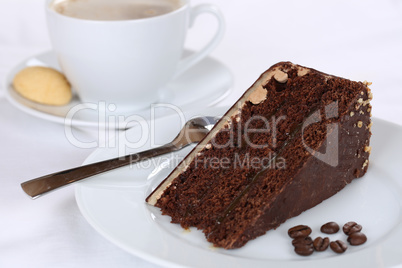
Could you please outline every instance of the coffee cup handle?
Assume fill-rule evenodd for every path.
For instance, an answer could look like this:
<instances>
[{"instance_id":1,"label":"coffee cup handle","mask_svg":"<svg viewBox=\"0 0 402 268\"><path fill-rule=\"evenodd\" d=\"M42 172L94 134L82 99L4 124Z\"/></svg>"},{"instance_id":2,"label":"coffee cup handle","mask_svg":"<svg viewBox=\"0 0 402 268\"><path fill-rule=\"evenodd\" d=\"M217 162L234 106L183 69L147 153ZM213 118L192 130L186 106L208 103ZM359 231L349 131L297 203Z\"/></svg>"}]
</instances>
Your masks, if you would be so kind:
<instances>
[{"instance_id":1,"label":"coffee cup handle","mask_svg":"<svg viewBox=\"0 0 402 268\"><path fill-rule=\"evenodd\" d=\"M190 12L189 23L190 28L194 25L195 20L200 14L204 13L208 13L214 15L218 22L218 28L215 33L213 37L206 46L199 51L192 54L182 59L178 64L177 70L174 76L175 78L184 72L189 68L204 58L219 44L223 37L225 30L225 23L224 18L220 10L216 6L209 4L201 4L191 8Z\"/></svg>"}]
</instances>

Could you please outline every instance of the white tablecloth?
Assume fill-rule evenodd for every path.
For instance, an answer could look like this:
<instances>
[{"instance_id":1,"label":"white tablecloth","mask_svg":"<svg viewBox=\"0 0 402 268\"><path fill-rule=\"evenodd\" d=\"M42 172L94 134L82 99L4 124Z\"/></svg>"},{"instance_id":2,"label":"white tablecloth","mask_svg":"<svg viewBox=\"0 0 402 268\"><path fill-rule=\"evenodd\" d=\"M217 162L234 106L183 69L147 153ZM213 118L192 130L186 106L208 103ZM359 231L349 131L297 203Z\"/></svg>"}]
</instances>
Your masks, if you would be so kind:
<instances>
[{"instance_id":1,"label":"white tablecloth","mask_svg":"<svg viewBox=\"0 0 402 268\"><path fill-rule=\"evenodd\" d=\"M235 77L233 93L219 105L233 103L255 80L263 71L276 62L287 60L323 71L356 80L373 82L373 116L402 125L402 0L370 1L322 1L318 0L304 1L291 0L277 1L257 0L241 1L215 0L214 3L220 7L226 17L227 31L224 40L211 56L228 66ZM32 201L21 191L20 182L56 171L79 165L94 150L77 148L66 140L63 126L27 115L14 107L5 100L2 87L0 93L0 267L155 267L155 265L127 253L100 236L82 217L75 202L73 187L65 188L57 192ZM0 0L0 81L3 85L6 74L17 62L36 54L51 49L44 17L44 0ZM203 45L214 27L214 22L207 15L200 18L188 36L187 48L196 49ZM83 130L80 134L90 140L96 140L97 134ZM204 2L203 0L193 0L193 5Z\"/></svg>"}]
</instances>

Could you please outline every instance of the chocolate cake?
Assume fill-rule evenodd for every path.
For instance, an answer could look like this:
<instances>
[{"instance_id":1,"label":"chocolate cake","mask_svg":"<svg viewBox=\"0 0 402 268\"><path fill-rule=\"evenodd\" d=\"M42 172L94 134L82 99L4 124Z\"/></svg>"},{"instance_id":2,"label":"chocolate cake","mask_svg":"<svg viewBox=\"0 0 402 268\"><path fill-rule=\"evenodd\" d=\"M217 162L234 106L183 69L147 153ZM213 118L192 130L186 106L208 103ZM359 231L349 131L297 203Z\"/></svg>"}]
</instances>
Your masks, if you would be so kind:
<instances>
[{"instance_id":1,"label":"chocolate cake","mask_svg":"<svg viewBox=\"0 0 402 268\"><path fill-rule=\"evenodd\" d=\"M367 171L371 149L369 145L371 121L371 107L370 102L372 95L367 82L355 82L287 62L281 62L268 69L258 79L228 111L209 133L155 190L146 200L149 204L160 208L163 214L170 216L173 223L178 223L185 228L194 226L203 231L208 241L212 242L215 246L230 249L242 247L250 240L278 227L283 222L315 206L338 192L354 179L363 176Z\"/></svg>"}]
</instances>

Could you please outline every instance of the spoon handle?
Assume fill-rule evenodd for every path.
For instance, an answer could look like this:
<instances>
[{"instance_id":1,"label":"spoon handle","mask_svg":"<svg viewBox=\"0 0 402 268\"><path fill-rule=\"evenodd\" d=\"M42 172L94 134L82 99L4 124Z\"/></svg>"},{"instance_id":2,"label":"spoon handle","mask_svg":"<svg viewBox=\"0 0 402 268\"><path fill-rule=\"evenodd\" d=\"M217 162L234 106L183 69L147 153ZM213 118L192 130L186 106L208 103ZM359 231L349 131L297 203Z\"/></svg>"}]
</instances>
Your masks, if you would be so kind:
<instances>
[{"instance_id":1,"label":"spoon handle","mask_svg":"<svg viewBox=\"0 0 402 268\"><path fill-rule=\"evenodd\" d=\"M138 153L128 155L98 162L74 168L54 173L33 179L22 183L21 187L28 195L34 199L44 194L70 184L95 175L121 167L132 164L154 157L158 156L181 149L172 143L168 143L168 144Z\"/></svg>"}]
</instances>

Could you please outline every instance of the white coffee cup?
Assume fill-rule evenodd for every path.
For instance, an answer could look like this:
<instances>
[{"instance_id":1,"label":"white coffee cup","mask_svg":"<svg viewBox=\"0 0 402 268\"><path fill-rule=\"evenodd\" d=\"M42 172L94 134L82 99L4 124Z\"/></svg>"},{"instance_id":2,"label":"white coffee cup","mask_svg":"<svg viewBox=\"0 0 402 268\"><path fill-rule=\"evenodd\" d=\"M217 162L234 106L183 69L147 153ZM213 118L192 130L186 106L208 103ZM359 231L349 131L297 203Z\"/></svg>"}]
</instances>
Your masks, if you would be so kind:
<instances>
[{"instance_id":1,"label":"white coffee cup","mask_svg":"<svg viewBox=\"0 0 402 268\"><path fill-rule=\"evenodd\" d=\"M182 6L168 14L141 19L107 21L79 19L60 14L51 8L52 0L46 0L46 7L47 20L51 41L61 67L63 71L83 103L93 103L104 102L117 106L117 112L124 113L144 108L155 102L159 99L163 86L209 54L218 44L223 37L225 25L222 14L215 6L206 4L190 7L189 0L182 0ZM201 50L183 59L182 55L187 29L192 26L197 16L202 13L209 13L214 15L218 22L217 30L211 41Z\"/></svg>"}]
</instances>

